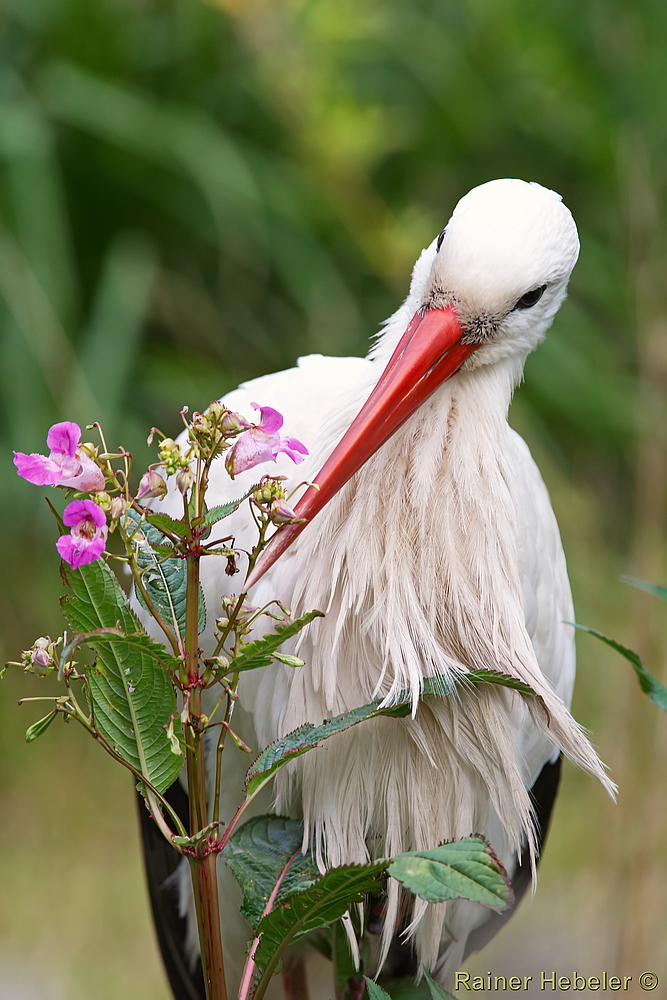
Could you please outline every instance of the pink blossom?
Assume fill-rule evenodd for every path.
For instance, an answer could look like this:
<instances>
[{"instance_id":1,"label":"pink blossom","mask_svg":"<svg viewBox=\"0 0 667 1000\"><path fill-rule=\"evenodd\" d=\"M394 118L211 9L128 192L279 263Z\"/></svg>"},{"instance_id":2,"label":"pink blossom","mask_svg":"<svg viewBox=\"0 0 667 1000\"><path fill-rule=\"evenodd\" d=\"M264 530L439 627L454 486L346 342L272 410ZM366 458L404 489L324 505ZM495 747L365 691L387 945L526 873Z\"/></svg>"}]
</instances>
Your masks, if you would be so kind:
<instances>
[{"instance_id":1,"label":"pink blossom","mask_svg":"<svg viewBox=\"0 0 667 1000\"><path fill-rule=\"evenodd\" d=\"M92 460L79 446L81 431L76 423L65 421L54 425L50 428L47 437L47 444L50 449L50 455L14 453L14 461L18 474L35 485L63 486L83 491L100 491L104 489L105 482L103 473Z\"/></svg>"},{"instance_id":2,"label":"pink blossom","mask_svg":"<svg viewBox=\"0 0 667 1000\"><path fill-rule=\"evenodd\" d=\"M296 465L302 462L308 453L306 447L297 439L280 435L279 431L283 424L283 417L278 411L270 407L260 407L257 403L252 403L253 408L260 410L260 421L258 425L251 425L249 429L241 433L227 454L225 465L232 478L242 472L268 461L275 461L277 454L282 452L288 455Z\"/></svg>"},{"instance_id":3,"label":"pink blossom","mask_svg":"<svg viewBox=\"0 0 667 1000\"><path fill-rule=\"evenodd\" d=\"M60 556L75 569L95 561L103 554L108 532L105 514L98 505L90 499L73 501L63 511L63 521L65 525L72 528L71 534L61 536L56 544Z\"/></svg>"}]
</instances>

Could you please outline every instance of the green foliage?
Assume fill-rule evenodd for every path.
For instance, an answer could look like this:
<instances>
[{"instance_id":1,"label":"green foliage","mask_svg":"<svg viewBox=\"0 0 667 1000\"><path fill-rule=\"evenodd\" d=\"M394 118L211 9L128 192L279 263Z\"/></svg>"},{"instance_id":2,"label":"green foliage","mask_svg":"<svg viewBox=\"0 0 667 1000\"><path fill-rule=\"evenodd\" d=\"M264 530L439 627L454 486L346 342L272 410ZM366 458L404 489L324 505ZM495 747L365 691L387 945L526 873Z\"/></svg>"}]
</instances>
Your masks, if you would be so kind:
<instances>
[{"instance_id":1,"label":"green foliage","mask_svg":"<svg viewBox=\"0 0 667 1000\"><path fill-rule=\"evenodd\" d=\"M383 716L398 718L407 716L412 711L413 701L411 693L406 690L399 694L395 703L382 707L381 699L326 720L319 725L305 724L283 738L276 741L263 750L248 771L246 777L246 796L251 797L257 794L277 772L281 768L296 757L316 748L326 739L343 732L359 723ZM491 683L512 688L527 696L538 697L528 685L504 674L485 670L461 674L453 684L440 678L429 678L425 680L422 693L424 697L450 695L458 684Z\"/></svg>"},{"instance_id":2,"label":"green foliage","mask_svg":"<svg viewBox=\"0 0 667 1000\"><path fill-rule=\"evenodd\" d=\"M413 893L433 903L455 898L465 898L502 911L513 902L513 894L502 865L483 837L476 836L442 845L435 849L411 852L394 857L388 865L388 873Z\"/></svg>"},{"instance_id":3,"label":"green foliage","mask_svg":"<svg viewBox=\"0 0 667 1000\"><path fill-rule=\"evenodd\" d=\"M391 1000L390 995L372 979L368 977L365 977L365 982L369 1000Z\"/></svg>"},{"instance_id":4,"label":"green foliage","mask_svg":"<svg viewBox=\"0 0 667 1000\"><path fill-rule=\"evenodd\" d=\"M259 943L255 956L255 960L259 974L258 989L263 988L269 980L285 947L312 931L327 926L342 917L352 903L361 902L366 894L377 894L381 887L381 877L387 863L381 862L363 866L352 865L329 870L305 891L292 895L287 903L274 909L263 918L258 927Z\"/></svg>"},{"instance_id":5,"label":"green foliage","mask_svg":"<svg viewBox=\"0 0 667 1000\"><path fill-rule=\"evenodd\" d=\"M157 520L171 529L171 521L180 529L184 526L165 515L150 515L151 523L140 523L140 516L133 510L129 508L125 515L132 526L131 532L137 548L137 561L144 585L152 601L167 625L173 629L176 635L183 637L185 632L186 610L187 570L184 559L159 555L155 548L162 549L164 537L156 525ZM203 593L200 587L198 632L204 631L206 619L206 611ZM142 606L146 608L145 600L137 587L136 594Z\"/></svg>"},{"instance_id":6,"label":"green foliage","mask_svg":"<svg viewBox=\"0 0 667 1000\"><path fill-rule=\"evenodd\" d=\"M97 653L95 664L86 670L94 722L100 733L117 753L143 775L161 792L172 784L181 770L183 758L173 753L165 730L175 715L174 729L177 734L181 733L174 689L165 670L157 663L152 650L115 635L104 639L99 631L88 643ZM113 573L102 559L74 570L68 569L65 577L74 594L62 599L63 613L72 629L82 633L118 627L135 637L143 631Z\"/></svg>"},{"instance_id":7,"label":"green foliage","mask_svg":"<svg viewBox=\"0 0 667 1000\"><path fill-rule=\"evenodd\" d=\"M241 672L269 665L274 657L282 662L292 666L302 664L295 658L291 658L294 662L290 663L290 658L283 654L275 654L281 644L298 633L307 624L317 617L322 617L322 612L314 610L295 620L277 624L274 632L260 639L250 642L243 646L241 651L237 656L230 660L228 672Z\"/></svg>"},{"instance_id":8,"label":"green foliage","mask_svg":"<svg viewBox=\"0 0 667 1000\"><path fill-rule=\"evenodd\" d=\"M620 578L622 582L627 583L632 586L650 593L664 601L667 601L667 587L646 582L630 576L622 575Z\"/></svg>"},{"instance_id":9,"label":"green foliage","mask_svg":"<svg viewBox=\"0 0 667 1000\"><path fill-rule=\"evenodd\" d=\"M423 976L429 988L432 1000L454 1000L454 996L450 993L437 983L433 979L427 971L423 971Z\"/></svg>"},{"instance_id":10,"label":"green foliage","mask_svg":"<svg viewBox=\"0 0 667 1000\"><path fill-rule=\"evenodd\" d=\"M187 524L164 513L149 513L146 517L146 522L158 529L162 529L181 538L185 538L189 531ZM130 521L132 521L135 527L139 524L140 518L136 511L129 509L127 513ZM160 531L160 544L165 540ZM155 539L157 537L152 532L151 537Z\"/></svg>"},{"instance_id":11,"label":"green foliage","mask_svg":"<svg viewBox=\"0 0 667 1000\"><path fill-rule=\"evenodd\" d=\"M339 990L356 972L347 936L339 920L368 893L374 895L382 890L387 875L394 877L409 891L433 903L463 897L501 911L512 903L512 889L502 866L484 838L477 836L446 844L432 850L408 852L391 859L381 859L363 866L345 866L320 874L309 852L303 853L303 822L265 814L254 818L233 834L222 853L243 891L243 916L248 920L258 939L255 959L258 990L263 990L287 945L308 934L314 935L312 945L332 959ZM357 937L361 937L361 927L353 912L352 919ZM328 941L316 932L331 926Z\"/></svg>"},{"instance_id":12,"label":"green foliage","mask_svg":"<svg viewBox=\"0 0 667 1000\"><path fill-rule=\"evenodd\" d=\"M275 898L275 903L280 906L292 893L301 891L309 887L320 878L320 874L310 854L300 854L303 841L303 825L301 821L273 815L256 816L244 824L229 840L222 855L227 865L231 869L243 892L243 905L241 912L253 929L257 928L269 899L279 878L283 876L280 888Z\"/></svg>"},{"instance_id":13,"label":"green foliage","mask_svg":"<svg viewBox=\"0 0 667 1000\"><path fill-rule=\"evenodd\" d=\"M204 519L204 526L209 528L220 520L227 517L236 511L244 501L248 499L257 488L257 484L255 484L240 499L221 505L217 505L207 510Z\"/></svg>"},{"instance_id":14,"label":"green foliage","mask_svg":"<svg viewBox=\"0 0 667 1000\"><path fill-rule=\"evenodd\" d=\"M633 651L611 639L599 631L577 624L577 628L594 636L615 650L630 662L635 672L642 691L649 696L650 700L659 707L667 711L667 689L645 666L639 655ZM645 585L643 589L654 591L650 585Z\"/></svg>"}]
</instances>

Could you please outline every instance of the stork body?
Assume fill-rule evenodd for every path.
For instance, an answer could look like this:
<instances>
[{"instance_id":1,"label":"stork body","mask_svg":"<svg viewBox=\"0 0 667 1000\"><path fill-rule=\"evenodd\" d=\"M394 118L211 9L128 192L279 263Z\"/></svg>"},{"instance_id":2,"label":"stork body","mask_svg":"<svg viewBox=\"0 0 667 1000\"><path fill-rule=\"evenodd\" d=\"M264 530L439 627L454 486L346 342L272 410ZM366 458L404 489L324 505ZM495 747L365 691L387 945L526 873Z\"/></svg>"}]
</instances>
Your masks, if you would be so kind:
<instances>
[{"instance_id":1,"label":"stork body","mask_svg":"<svg viewBox=\"0 0 667 1000\"><path fill-rule=\"evenodd\" d=\"M252 401L274 407L284 415L286 429L306 444L311 457L297 470L284 455L265 470L294 482L312 479L333 452L378 383L407 329L438 321L439 311L456 309L466 355L410 416L403 416L391 436L344 481L291 547L255 584L250 600L259 607L276 596L297 615L316 607L326 613L289 647L306 662L300 669L278 665L244 676L240 691L250 743L259 748L299 726L410 689L415 713L407 719L378 719L329 740L325 746L294 761L276 779L275 811L303 815L307 837L322 868L423 848L482 831L511 873L529 870L541 844L529 793L540 777L555 773L560 751L610 785L594 751L569 713L575 668L571 597L560 537L544 484L524 442L507 424L508 407L527 354L539 343L562 301L578 249L576 228L557 194L519 181L496 181L474 190L460 202L445 232L416 261L409 298L387 323L367 359L302 358L296 368L246 383L223 401L252 420ZM423 966L447 983L473 941L482 939L490 911L462 900L435 906L418 901L407 921L417 968ZM456 698L418 700L424 677L457 674L479 668L498 670L529 683L543 698L544 710L502 687L461 687ZM376 958L382 963L395 948L399 914L399 886L390 883L383 932L377 937ZM257 480L257 469L240 475L233 484L214 462L210 486L216 503L237 497ZM203 582L210 610L234 586L215 559L203 561ZM252 536L250 516L242 507L228 524L239 548ZM229 787L221 814L231 815L240 789ZM245 940L231 916L225 934ZM428 379L441 355L425 371Z\"/></svg>"}]
</instances>

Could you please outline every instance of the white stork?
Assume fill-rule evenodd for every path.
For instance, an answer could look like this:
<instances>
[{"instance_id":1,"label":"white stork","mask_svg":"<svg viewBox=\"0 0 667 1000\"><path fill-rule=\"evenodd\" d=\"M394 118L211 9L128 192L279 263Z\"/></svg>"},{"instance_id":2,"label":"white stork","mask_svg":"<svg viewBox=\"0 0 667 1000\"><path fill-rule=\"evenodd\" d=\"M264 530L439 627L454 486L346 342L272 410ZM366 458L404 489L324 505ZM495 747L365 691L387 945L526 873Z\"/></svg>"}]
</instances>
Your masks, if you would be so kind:
<instances>
[{"instance_id":1,"label":"white stork","mask_svg":"<svg viewBox=\"0 0 667 1000\"><path fill-rule=\"evenodd\" d=\"M297 760L276 778L275 811L301 814L321 868L388 856L483 832L514 877L519 896L529 882L556 792L560 751L614 790L594 750L569 711L575 672L572 601L559 533L543 481L524 442L507 424L508 408L528 354L541 342L563 300L579 248L576 226L559 195L535 183L504 178L476 187L459 202L446 228L416 261L408 297L381 331L367 358L304 357L295 368L245 383L222 401L252 420L252 402L272 406L285 416L285 429L307 444L311 458L297 469L286 458L229 480L220 465L211 478L211 503L235 498L256 481L258 471L287 476L291 484L318 476L319 492L308 490L297 512L309 518L304 530L288 527L254 573L253 605L278 597L296 616L316 607L325 612L290 648L306 662L302 669L276 665L244 677L240 691L249 742L258 749L307 721L313 722L408 688L415 699L413 717L367 722ZM417 900L399 943L399 889L393 883L375 953L387 971L410 973L423 966L446 984L468 951L490 937L502 921L477 904L459 901L434 906ZM546 712L497 686L460 687L457 698L418 700L424 677L461 674L476 667L502 671L530 684L543 700ZM234 587L218 559L203 563L203 581L210 610ZM230 914L223 920L231 981L242 958L247 930ZM241 548L253 535L249 514L241 508L228 528ZM229 815L240 795L238 786L224 794ZM160 509L179 508L172 495Z\"/></svg>"}]
</instances>

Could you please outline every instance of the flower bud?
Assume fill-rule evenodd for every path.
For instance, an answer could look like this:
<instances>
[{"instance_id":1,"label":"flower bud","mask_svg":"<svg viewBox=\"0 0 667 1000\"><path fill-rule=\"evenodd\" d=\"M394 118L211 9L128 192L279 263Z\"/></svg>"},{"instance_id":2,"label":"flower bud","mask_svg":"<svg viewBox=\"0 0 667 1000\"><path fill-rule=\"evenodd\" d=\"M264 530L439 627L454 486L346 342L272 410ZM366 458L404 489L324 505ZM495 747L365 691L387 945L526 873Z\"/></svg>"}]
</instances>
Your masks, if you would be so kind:
<instances>
[{"instance_id":1,"label":"flower bud","mask_svg":"<svg viewBox=\"0 0 667 1000\"><path fill-rule=\"evenodd\" d=\"M127 506L127 503L124 497L120 496L116 496L111 501L109 507L109 515L112 520L116 520L123 516Z\"/></svg>"},{"instance_id":2,"label":"flower bud","mask_svg":"<svg viewBox=\"0 0 667 1000\"><path fill-rule=\"evenodd\" d=\"M178 470L187 466L188 461L181 452L180 446L171 438L164 438L159 445L160 460L164 465L167 476L174 475Z\"/></svg>"},{"instance_id":3,"label":"flower bud","mask_svg":"<svg viewBox=\"0 0 667 1000\"><path fill-rule=\"evenodd\" d=\"M275 498L272 502L269 511L269 518L273 524L280 526L281 525L290 523L294 520L296 516L294 512L282 498Z\"/></svg>"},{"instance_id":4,"label":"flower bud","mask_svg":"<svg viewBox=\"0 0 667 1000\"><path fill-rule=\"evenodd\" d=\"M191 423L191 431L198 433L210 434L211 424L207 415L196 412L193 416Z\"/></svg>"},{"instance_id":5,"label":"flower bud","mask_svg":"<svg viewBox=\"0 0 667 1000\"><path fill-rule=\"evenodd\" d=\"M226 411L224 405L218 400L217 400L210 403L209 407L207 408L206 413L210 418L217 423L222 418Z\"/></svg>"},{"instance_id":6,"label":"flower bud","mask_svg":"<svg viewBox=\"0 0 667 1000\"><path fill-rule=\"evenodd\" d=\"M264 504L270 504L275 499L285 499L285 492L282 483L286 477L263 477L257 489L253 494L254 501Z\"/></svg>"},{"instance_id":7,"label":"flower bud","mask_svg":"<svg viewBox=\"0 0 667 1000\"><path fill-rule=\"evenodd\" d=\"M180 469L176 475L176 485L179 491L183 495L185 495L187 491L194 483L194 476L189 466L188 467Z\"/></svg>"},{"instance_id":8,"label":"flower bud","mask_svg":"<svg viewBox=\"0 0 667 1000\"><path fill-rule=\"evenodd\" d=\"M249 429L252 425L240 414L236 412L228 410L224 412L220 421L220 429L227 435L237 434L241 431Z\"/></svg>"},{"instance_id":9,"label":"flower bud","mask_svg":"<svg viewBox=\"0 0 667 1000\"><path fill-rule=\"evenodd\" d=\"M52 642L50 636L38 638L30 649L23 651L21 663L26 673L33 673L39 677L43 677L57 669L55 648L58 642Z\"/></svg>"},{"instance_id":10,"label":"flower bud","mask_svg":"<svg viewBox=\"0 0 667 1000\"><path fill-rule=\"evenodd\" d=\"M136 499L140 500L152 498L162 498L167 494L168 490L167 484L162 476L153 469L149 469L141 478ZM115 498L118 500L122 498Z\"/></svg>"},{"instance_id":11,"label":"flower bud","mask_svg":"<svg viewBox=\"0 0 667 1000\"><path fill-rule=\"evenodd\" d=\"M109 511L111 503L111 498L109 494L105 491L100 491L96 493L95 502L105 511Z\"/></svg>"}]
</instances>

